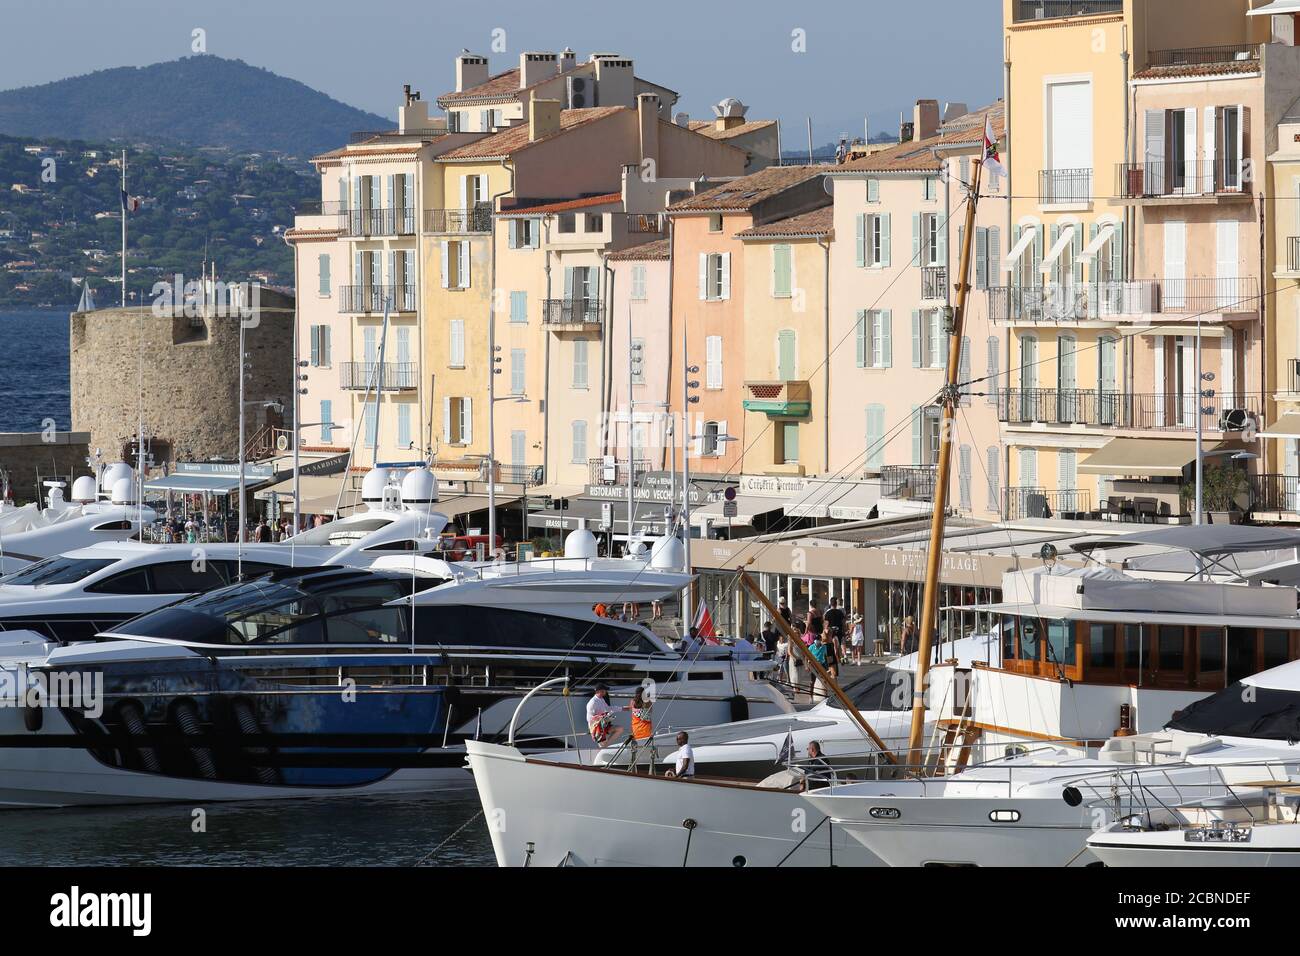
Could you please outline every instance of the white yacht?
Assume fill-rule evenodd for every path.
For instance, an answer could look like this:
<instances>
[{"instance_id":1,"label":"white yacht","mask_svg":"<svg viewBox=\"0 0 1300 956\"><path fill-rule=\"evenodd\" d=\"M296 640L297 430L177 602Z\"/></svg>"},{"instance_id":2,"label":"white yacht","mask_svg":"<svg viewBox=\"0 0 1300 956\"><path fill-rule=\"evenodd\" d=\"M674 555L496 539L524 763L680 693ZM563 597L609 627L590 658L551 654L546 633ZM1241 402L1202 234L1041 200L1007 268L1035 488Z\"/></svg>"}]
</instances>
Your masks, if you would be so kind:
<instances>
[{"instance_id":1,"label":"white yacht","mask_svg":"<svg viewBox=\"0 0 1300 956\"><path fill-rule=\"evenodd\" d=\"M136 503L133 473L130 466L120 463L105 468L98 483L94 477L82 476L73 482L71 501L64 500L62 483L51 483L45 509L32 505L8 510L0 520L0 575L7 574L46 558L99 542L123 541L137 536L141 528L155 520L155 511Z\"/></svg>"}]
</instances>

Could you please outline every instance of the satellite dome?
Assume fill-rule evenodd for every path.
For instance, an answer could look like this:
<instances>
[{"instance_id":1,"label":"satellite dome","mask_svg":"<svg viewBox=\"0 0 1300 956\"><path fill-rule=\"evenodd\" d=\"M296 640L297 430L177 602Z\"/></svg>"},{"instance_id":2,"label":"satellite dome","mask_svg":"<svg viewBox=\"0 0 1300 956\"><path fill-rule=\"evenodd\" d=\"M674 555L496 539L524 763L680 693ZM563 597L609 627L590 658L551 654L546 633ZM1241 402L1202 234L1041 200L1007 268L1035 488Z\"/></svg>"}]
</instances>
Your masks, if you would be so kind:
<instances>
[{"instance_id":1,"label":"satellite dome","mask_svg":"<svg viewBox=\"0 0 1300 956\"><path fill-rule=\"evenodd\" d=\"M564 544L564 554L566 558L580 558L584 559L595 558L598 552L597 541L593 533L585 529L578 529L571 532L566 536Z\"/></svg>"},{"instance_id":2,"label":"satellite dome","mask_svg":"<svg viewBox=\"0 0 1300 956\"><path fill-rule=\"evenodd\" d=\"M652 569L661 570L681 570L685 565L685 551L682 541L677 536L673 535L657 539L653 544L650 561Z\"/></svg>"},{"instance_id":3,"label":"satellite dome","mask_svg":"<svg viewBox=\"0 0 1300 956\"><path fill-rule=\"evenodd\" d=\"M369 506L382 503L385 489L388 485L391 472L387 467L374 467L363 478L361 495L363 502Z\"/></svg>"},{"instance_id":4,"label":"satellite dome","mask_svg":"<svg viewBox=\"0 0 1300 956\"><path fill-rule=\"evenodd\" d=\"M124 505L134 503L135 499L135 489L134 482L130 477L118 479L112 486L111 499L113 505Z\"/></svg>"},{"instance_id":5,"label":"satellite dome","mask_svg":"<svg viewBox=\"0 0 1300 956\"><path fill-rule=\"evenodd\" d=\"M437 479L428 468L419 468L409 471L402 480L401 489L402 503L407 510L427 513L438 500Z\"/></svg>"},{"instance_id":6,"label":"satellite dome","mask_svg":"<svg viewBox=\"0 0 1300 956\"><path fill-rule=\"evenodd\" d=\"M100 490L107 493L112 491L117 481L124 478L133 479L134 472L130 465L124 462L117 462L106 467L102 473L100 481Z\"/></svg>"},{"instance_id":7,"label":"satellite dome","mask_svg":"<svg viewBox=\"0 0 1300 956\"><path fill-rule=\"evenodd\" d=\"M77 504L90 503L95 501L97 497L97 489L94 477L89 475L83 475L75 480L72 485L71 500Z\"/></svg>"}]
</instances>

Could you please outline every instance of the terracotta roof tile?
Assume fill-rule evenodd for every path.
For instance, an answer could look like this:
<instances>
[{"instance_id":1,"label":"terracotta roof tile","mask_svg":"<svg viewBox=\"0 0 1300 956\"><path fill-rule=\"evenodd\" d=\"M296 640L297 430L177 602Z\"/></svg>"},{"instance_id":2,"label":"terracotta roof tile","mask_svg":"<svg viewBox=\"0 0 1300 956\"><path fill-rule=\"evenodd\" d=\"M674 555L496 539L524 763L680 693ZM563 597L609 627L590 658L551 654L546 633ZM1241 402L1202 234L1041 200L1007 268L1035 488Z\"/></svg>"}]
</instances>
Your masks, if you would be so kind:
<instances>
[{"instance_id":1,"label":"terracotta roof tile","mask_svg":"<svg viewBox=\"0 0 1300 956\"><path fill-rule=\"evenodd\" d=\"M1156 79L1170 79L1203 76L1208 77L1241 75L1261 72L1261 62L1257 59L1201 64L1187 64L1150 67L1133 75L1133 80Z\"/></svg>"},{"instance_id":2,"label":"terracotta roof tile","mask_svg":"<svg viewBox=\"0 0 1300 956\"><path fill-rule=\"evenodd\" d=\"M833 171L835 167L823 165L807 166L772 166L750 175L725 182L701 193L673 204L669 212L684 212L734 210L748 210L760 202L794 186L813 178Z\"/></svg>"},{"instance_id":3,"label":"terracotta roof tile","mask_svg":"<svg viewBox=\"0 0 1300 956\"><path fill-rule=\"evenodd\" d=\"M716 124L712 121L697 120L689 122L689 129L713 139L725 140L777 125L775 120L759 120L749 121L724 130L717 129Z\"/></svg>"},{"instance_id":4,"label":"terracotta roof tile","mask_svg":"<svg viewBox=\"0 0 1300 956\"><path fill-rule=\"evenodd\" d=\"M607 258L611 260L629 261L644 260L669 260L669 241L666 237L639 245L627 248L610 254Z\"/></svg>"},{"instance_id":5,"label":"terracotta roof tile","mask_svg":"<svg viewBox=\"0 0 1300 956\"><path fill-rule=\"evenodd\" d=\"M529 215L560 212L622 202L622 195L619 191L612 193L562 200L526 200L502 207L500 211L502 215Z\"/></svg>"},{"instance_id":6,"label":"terracotta roof tile","mask_svg":"<svg viewBox=\"0 0 1300 956\"><path fill-rule=\"evenodd\" d=\"M630 108L621 106L612 106L561 111L561 129L536 141L529 140L529 124L525 122L467 144L445 153L439 158L443 160L474 159L485 159L507 156L540 142L544 142L575 128L603 119Z\"/></svg>"},{"instance_id":7,"label":"terracotta roof tile","mask_svg":"<svg viewBox=\"0 0 1300 956\"><path fill-rule=\"evenodd\" d=\"M517 67L494 75L483 83L463 91L452 91L437 97L436 102L440 105L451 104L487 98L506 98L519 92L519 70Z\"/></svg>"},{"instance_id":8,"label":"terracotta roof tile","mask_svg":"<svg viewBox=\"0 0 1300 956\"><path fill-rule=\"evenodd\" d=\"M755 239L776 238L817 237L829 235L832 231L834 214L833 207L829 205L812 211L774 221L767 224L738 232L737 237L743 239L751 238Z\"/></svg>"},{"instance_id":9,"label":"terracotta roof tile","mask_svg":"<svg viewBox=\"0 0 1300 956\"><path fill-rule=\"evenodd\" d=\"M1000 139L1005 133L1003 104L999 102L955 118L942 126L939 133L923 140L901 143L857 160L832 167L829 171L832 175L865 171L892 172L938 172L942 166L941 160L935 155L935 151L982 142L986 117L991 117L994 134Z\"/></svg>"}]
</instances>

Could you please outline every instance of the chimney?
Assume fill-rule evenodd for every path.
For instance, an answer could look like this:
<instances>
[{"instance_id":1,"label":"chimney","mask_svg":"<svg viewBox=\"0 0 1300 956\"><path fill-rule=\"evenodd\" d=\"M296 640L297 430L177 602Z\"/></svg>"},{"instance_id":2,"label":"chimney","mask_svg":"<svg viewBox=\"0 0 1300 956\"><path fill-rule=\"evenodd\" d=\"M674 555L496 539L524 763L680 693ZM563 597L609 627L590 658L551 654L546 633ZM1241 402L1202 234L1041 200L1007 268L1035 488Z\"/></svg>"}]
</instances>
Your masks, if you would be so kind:
<instances>
[{"instance_id":1,"label":"chimney","mask_svg":"<svg viewBox=\"0 0 1300 956\"><path fill-rule=\"evenodd\" d=\"M556 76L557 68L557 55L549 52L521 52L519 58L519 89L525 89L550 77Z\"/></svg>"},{"instance_id":2,"label":"chimney","mask_svg":"<svg viewBox=\"0 0 1300 956\"><path fill-rule=\"evenodd\" d=\"M413 93L407 84L404 88L404 104L399 108L398 123L398 128L401 133L427 130L431 128L427 102L422 100L419 91Z\"/></svg>"},{"instance_id":3,"label":"chimney","mask_svg":"<svg viewBox=\"0 0 1300 956\"><path fill-rule=\"evenodd\" d=\"M549 99L538 99L534 93L530 97L529 120L529 141L533 142L558 132L561 128L561 101Z\"/></svg>"},{"instance_id":4,"label":"chimney","mask_svg":"<svg viewBox=\"0 0 1300 956\"><path fill-rule=\"evenodd\" d=\"M917 100L914 108L913 127L913 140L918 141L932 137L938 132L939 124L939 110L938 101L933 99Z\"/></svg>"},{"instance_id":5,"label":"chimney","mask_svg":"<svg viewBox=\"0 0 1300 956\"><path fill-rule=\"evenodd\" d=\"M642 160L651 159L658 165L659 159L659 109L660 101L657 94L645 93L637 96L637 111L639 127L640 156Z\"/></svg>"},{"instance_id":6,"label":"chimney","mask_svg":"<svg viewBox=\"0 0 1300 956\"><path fill-rule=\"evenodd\" d=\"M948 123L970 112L967 104L963 102L948 102L945 106L943 117L943 122Z\"/></svg>"},{"instance_id":7,"label":"chimney","mask_svg":"<svg viewBox=\"0 0 1300 956\"><path fill-rule=\"evenodd\" d=\"M719 131L724 131L744 124L748 107L733 97L728 97L712 108L715 114L715 128Z\"/></svg>"},{"instance_id":8,"label":"chimney","mask_svg":"<svg viewBox=\"0 0 1300 956\"><path fill-rule=\"evenodd\" d=\"M568 72L576 67L576 52L570 48L566 47L559 55L558 68L558 72Z\"/></svg>"},{"instance_id":9,"label":"chimney","mask_svg":"<svg viewBox=\"0 0 1300 956\"><path fill-rule=\"evenodd\" d=\"M633 60L613 54L593 54L595 69L596 92L597 102L602 106L636 106L635 86Z\"/></svg>"},{"instance_id":10,"label":"chimney","mask_svg":"<svg viewBox=\"0 0 1300 956\"><path fill-rule=\"evenodd\" d=\"M466 49L456 58L456 92L463 92L487 81L488 77L488 58L472 54Z\"/></svg>"}]
</instances>

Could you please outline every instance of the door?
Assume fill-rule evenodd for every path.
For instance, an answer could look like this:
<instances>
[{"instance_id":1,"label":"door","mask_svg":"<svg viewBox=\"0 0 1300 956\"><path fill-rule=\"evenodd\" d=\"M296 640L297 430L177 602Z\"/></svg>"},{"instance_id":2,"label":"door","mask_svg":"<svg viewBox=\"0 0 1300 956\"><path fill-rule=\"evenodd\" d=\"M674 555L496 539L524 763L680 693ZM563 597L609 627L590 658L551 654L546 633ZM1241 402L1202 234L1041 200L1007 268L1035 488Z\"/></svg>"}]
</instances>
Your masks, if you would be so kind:
<instances>
[{"instance_id":1,"label":"door","mask_svg":"<svg viewBox=\"0 0 1300 956\"><path fill-rule=\"evenodd\" d=\"M1022 336L1021 341L1021 367L1020 372L1021 422L1035 422L1037 365L1037 339L1033 336Z\"/></svg>"},{"instance_id":2,"label":"door","mask_svg":"<svg viewBox=\"0 0 1300 956\"><path fill-rule=\"evenodd\" d=\"M1057 385L1058 401L1058 420L1062 423L1072 423L1078 420L1076 352L1076 339L1072 336L1059 336L1058 341Z\"/></svg>"},{"instance_id":3,"label":"door","mask_svg":"<svg viewBox=\"0 0 1300 956\"><path fill-rule=\"evenodd\" d=\"M1048 154L1051 170L1048 195L1043 198L1050 202L1087 202L1089 191L1087 179L1082 173L1091 174L1093 153L1092 135L1093 125L1091 84L1088 80L1051 84L1048 88L1048 123L1049 135ZM1072 170L1074 174L1062 175L1062 170Z\"/></svg>"}]
</instances>

